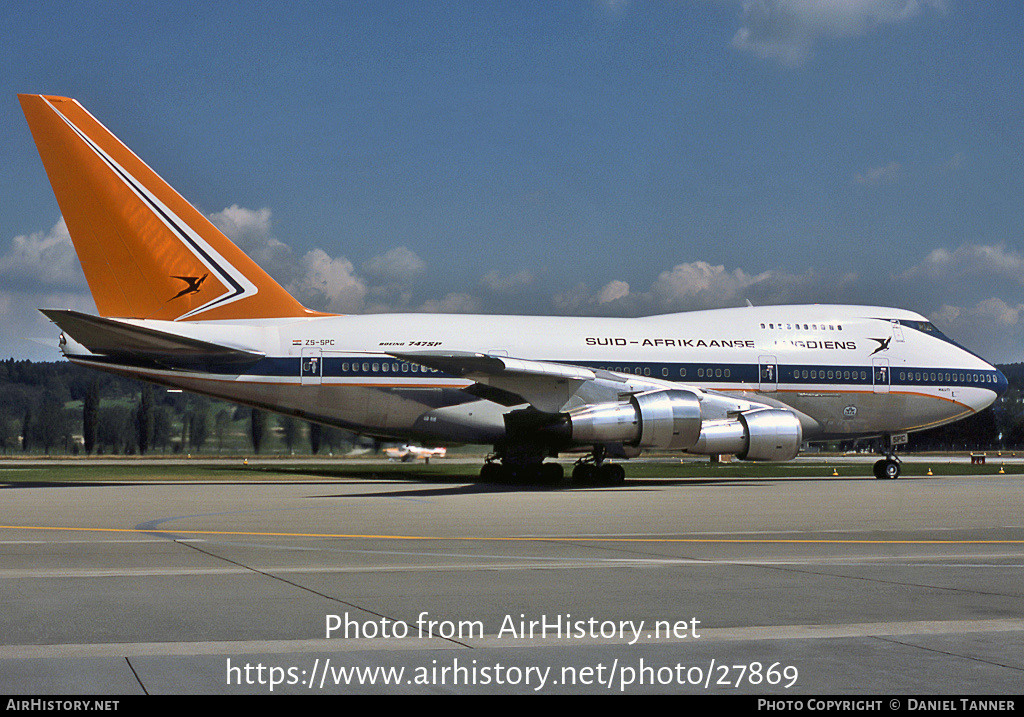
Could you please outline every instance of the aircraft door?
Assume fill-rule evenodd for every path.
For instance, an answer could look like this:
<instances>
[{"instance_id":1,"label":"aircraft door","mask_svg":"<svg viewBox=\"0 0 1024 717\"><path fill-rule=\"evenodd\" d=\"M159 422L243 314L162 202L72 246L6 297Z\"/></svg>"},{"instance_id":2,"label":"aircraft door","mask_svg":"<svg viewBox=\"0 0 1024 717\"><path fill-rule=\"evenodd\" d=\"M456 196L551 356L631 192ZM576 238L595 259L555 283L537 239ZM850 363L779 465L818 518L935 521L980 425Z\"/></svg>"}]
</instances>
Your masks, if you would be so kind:
<instances>
[{"instance_id":1,"label":"aircraft door","mask_svg":"<svg viewBox=\"0 0 1024 717\"><path fill-rule=\"evenodd\" d=\"M879 394L885 394L889 393L891 380L889 363L888 359L882 358L876 358L872 360L873 368L873 377L874 393Z\"/></svg>"},{"instance_id":2,"label":"aircraft door","mask_svg":"<svg viewBox=\"0 0 1024 717\"><path fill-rule=\"evenodd\" d=\"M303 348L302 352L300 368L300 381L302 386L311 385L319 386L322 382L322 350L318 348Z\"/></svg>"},{"instance_id":3,"label":"aircraft door","mask_svg":"<svg viewBox=\"0 0 1024 717\"><path fill-rule=\"evenodd\" d=\"M759 356L759 386L758 390L761 392L774 392L778 390L778 371L777 358L774 356Z\"/></svg>"}]
</instances>

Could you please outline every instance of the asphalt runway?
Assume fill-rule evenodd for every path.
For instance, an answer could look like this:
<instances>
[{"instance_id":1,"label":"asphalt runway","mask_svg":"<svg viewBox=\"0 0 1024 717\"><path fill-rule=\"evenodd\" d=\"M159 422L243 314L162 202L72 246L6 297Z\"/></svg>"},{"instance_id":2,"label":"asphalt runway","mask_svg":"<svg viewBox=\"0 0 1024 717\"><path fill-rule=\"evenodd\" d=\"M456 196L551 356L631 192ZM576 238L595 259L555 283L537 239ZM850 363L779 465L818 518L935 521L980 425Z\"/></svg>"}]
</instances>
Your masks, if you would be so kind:
<instances>
[{"instance_id":1,"label":"asphalt runway","mask_svg":"<svg viewBox=\"0 0 1024 717\"><path fill-rule=\"evenodd\" d=\"M0 694L276 694L381 693L768 694L784 697L829 694L1019 694L1024 675L1024 481L1015 475L981 477L676 480L628 480L623 487L547 489L453 482L353 480L230 483L14 484L0 490L0 621Z\"/></svg>"}]
</instances>

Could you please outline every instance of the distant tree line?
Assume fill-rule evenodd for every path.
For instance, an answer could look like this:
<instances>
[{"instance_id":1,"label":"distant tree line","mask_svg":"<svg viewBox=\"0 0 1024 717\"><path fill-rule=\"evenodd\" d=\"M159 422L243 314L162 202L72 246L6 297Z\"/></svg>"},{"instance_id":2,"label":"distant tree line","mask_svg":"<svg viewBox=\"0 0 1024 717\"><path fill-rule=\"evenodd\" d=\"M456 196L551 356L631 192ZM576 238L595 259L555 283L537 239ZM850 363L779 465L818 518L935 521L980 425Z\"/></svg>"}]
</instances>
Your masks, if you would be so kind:
<instances>
[{"instance_id":1,"label":"distant tree line","mask_svg":"<svg viewBox=\"0 0 1024 717\"><path fill-rule=\"evenodd\" d=\"M30 453L39 454L139 455L183 453L329 453L348 451L360 439L349 432L186 393L169 391L149 384L61 362L37 362L9 359L0 361L0 454ZM907 450L1024 450L1024 362L998 366L1008 378L1010 388L987 410L956 423L912 435Z\"/></svg>"},{"instance_id":2,"label":"distant tree line","mask_svg":"<svg viewBox=\"0 0 1024 717\"><path fill-rule=\"evenodd\" d=\"M65 362L0 361L0 456L19 453L113 455L251 453L298 453L307 454L347 452L359 439L349 432L187 393L170 391L146 383L81 367Z\"/></svg>"}]
</instances>

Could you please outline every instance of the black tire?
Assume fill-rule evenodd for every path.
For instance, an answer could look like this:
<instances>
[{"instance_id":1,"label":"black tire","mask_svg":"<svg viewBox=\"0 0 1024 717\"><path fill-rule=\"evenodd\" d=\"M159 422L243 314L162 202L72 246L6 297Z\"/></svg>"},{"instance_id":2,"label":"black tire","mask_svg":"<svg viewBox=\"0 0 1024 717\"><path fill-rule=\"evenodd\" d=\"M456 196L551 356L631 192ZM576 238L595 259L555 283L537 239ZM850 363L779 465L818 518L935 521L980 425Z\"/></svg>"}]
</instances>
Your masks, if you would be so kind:
<instances>
[{"instance_id":1,"label":"black tire","mask_svg":"<svg viewBox=\"0 0 1024 717\"><path fill-rule=\"evenodd\" d=\"M598 468L598 478L601 483L609 485L618 485L624 482L625 476L625 472L620 464L607 463Z\"/></svg>"},{"instance_id":2,"label":"black tire","mask_svg":"<svg viewBox=\"0 0 1024 717\"><path fill-rule=\"evenodd\" d=\"M891 459L884 460L883 471L885 479L894 480L900 478L901 468L900 463Z\"/></svg>"},{"instance_id":3,"label":"black tire","mask_svg":"<svg viewBox=\"0 0 1024 717\"><path fill-rule=\"evenodd\" d=\"M900 478L901 466L898 461L891 459L881 459L874 464L873 471L876 478L880 480L894 480Z\"/></svg>"},{"instance_id":4,"label":"black tire","mask_svg":"<svg viewBox=\"0 0 1024 717\"><path fill-rule=\"evenodd\" d=\"M502 464L494 462L490 462L483 465L480 471L480 478L485 481L492 482L504 482L506 479L504 468Z\"/></svg>"},{"instance_id":5,"label":"black tire","mask_svg":"<svg viewBox=\"0 0 1024 717\"><path fill-rule=\"evenodd\" d=\"M593 483L597 476L597 468L593 465L585 463L576 466L572 472L572 478L575 483Z\"/></svg>"},{"instance_id":6,"label":"black tire","mask_svg":"<svg viewBox=\"0 0 1024 717\"><path fill-rule=\"evenodd\" d=\"M540 479L543 484L550 485L555 485L564 481L564 468L561 464L555 463L543 463L540 469Z\"/></svg>"}]
</instances>

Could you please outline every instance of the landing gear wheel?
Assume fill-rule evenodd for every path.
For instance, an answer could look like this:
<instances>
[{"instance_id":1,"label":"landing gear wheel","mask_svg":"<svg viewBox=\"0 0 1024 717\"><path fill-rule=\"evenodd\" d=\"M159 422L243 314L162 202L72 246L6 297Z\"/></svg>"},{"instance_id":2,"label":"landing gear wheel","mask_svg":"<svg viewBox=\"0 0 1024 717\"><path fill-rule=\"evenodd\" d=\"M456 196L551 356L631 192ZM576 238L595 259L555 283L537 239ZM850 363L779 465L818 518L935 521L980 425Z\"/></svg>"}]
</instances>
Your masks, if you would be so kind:
<instances>
[{"instance_id":1,"label":"landing gear wheel","mask_svg":"<svg viewBox=\"0 0 1024 717\"><path fill-rule=\"evenodd\" d=\"M599 482L609 485L617 485L623 483L625 478L625 472L621 465L610 463L605 463L597 469L598 477Z\"/></svg>"},{"instance_id":2,"label":"landing gear wheel","mask_svg":"<svg viewBox=\"0 0 1024 717\"><path fill-rule=\"evenodd\" d=\"M575 466L572 472L572 478L574 482L581 483L592 483L596 481L598 469L595 465L587 463L580 463Z\"/></svg>"},{"instance_id":3,"label":"landing gear wheel","mask_svg":"<svg viewBox=\"0 0 1024 717\"><path fill-rule=\"evenodd\" d=\"M901 466L899 462L892 458L886 458L878 461L874 464L873 471L876 478L882 480L890 480L899 478L901 471Z\"/></svg>"},{"instance_id":4,"label":"landing gear wheel","mask_svg":"<svg viewBox=\"0 0 1024 717\"><path fill-rule=\"evenodd\" d=\"M480 478L485 481L492 482L501 482L505 477L505 472L502 464L495 462L488 462L483 465L480 471Z\"/></svg>"},{"instance_id":5,"label":"landing gear wheel","mask_svg":"<svg viewBox=\"0 0 1024 717\"><path fill-rule=\"evenodd\" d=\"M540 482L547 485L555 485L564 481L564 468L561 464L555 463L543 463L540 468Z\"/></svg>"}]
</instances>

